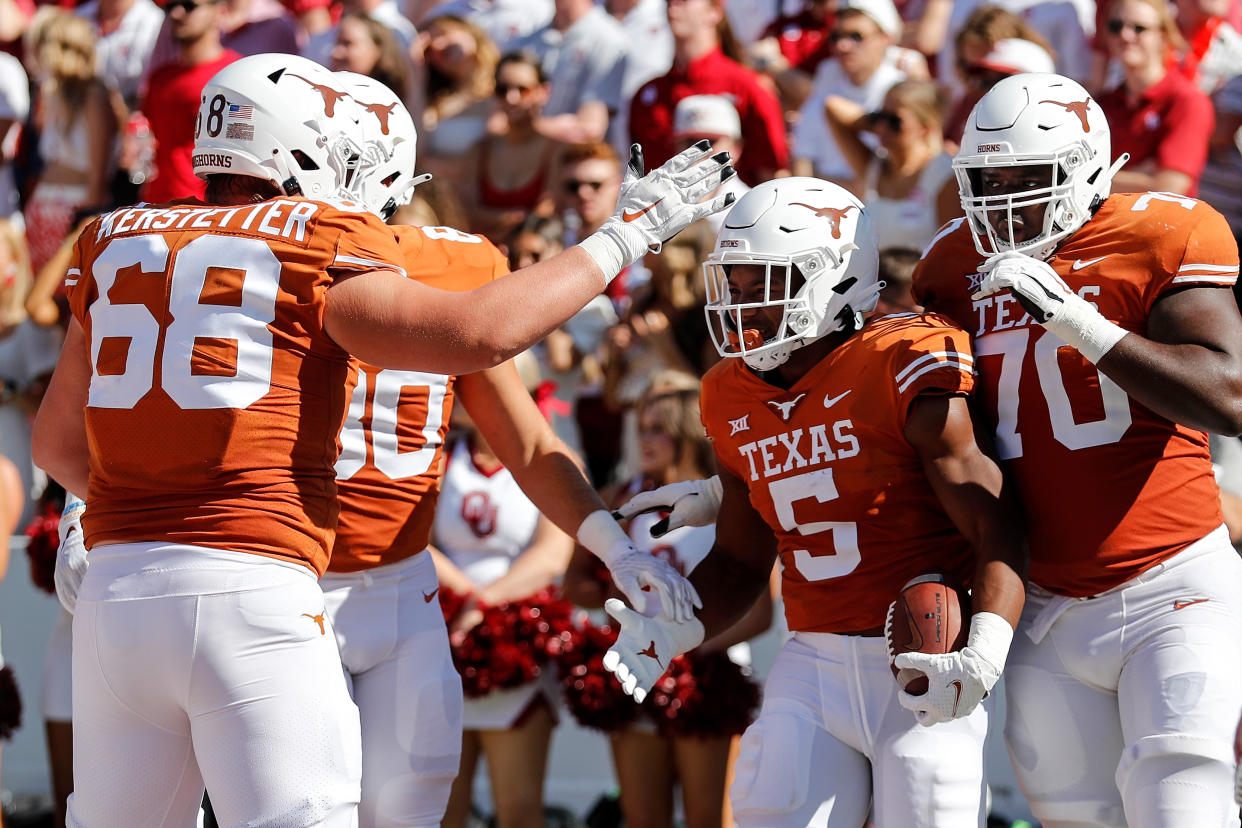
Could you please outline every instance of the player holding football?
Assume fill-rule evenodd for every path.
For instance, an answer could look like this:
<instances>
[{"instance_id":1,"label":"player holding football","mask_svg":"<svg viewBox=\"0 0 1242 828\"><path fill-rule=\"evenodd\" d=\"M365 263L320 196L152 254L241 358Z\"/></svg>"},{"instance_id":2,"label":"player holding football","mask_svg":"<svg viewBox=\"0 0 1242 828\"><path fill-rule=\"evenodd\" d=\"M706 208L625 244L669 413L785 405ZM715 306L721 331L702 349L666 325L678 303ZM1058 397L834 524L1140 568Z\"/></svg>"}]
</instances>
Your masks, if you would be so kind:
<instances>
[{"instance_id":1,"label":"player holding football","mask_svg":"<svg viewBox=\"0 0 1242 828\"><path fill-rule=\"evenodd\" d=\"M1024 559L1020 520L1004 489L999 465L978 445L968 402L975 384L968 334L935 314L899 314L861 323L878 298L877 244L870 216L858 200L837 185L811 178L783 178L761 184L742 197L727 216L705 268L713 340L724 358L703 379L702 412L716 454L723 492L714 548L690 576L705 605L691 622L645 617L614 598L606 605L622 628L604 663L639 702L675 656L737 621L763 589L778 555L788 624L792 633L769 674L761 716L745 733L730 794L736 821L742 826L862 825L874 798L877 826L982 826L984 819L983 743L988 718L982 700L1001 672L1022 604ZM928 694L924 718L948 723L925 729L900 707L882 632L889 605L906 581L935 568L974 587L975 610L967 647L940 660L958 695Z\"/></svg>"},{"instance_id":2,"label":"player holding football","mask_svg":"<svg viewBox=\"0 0 1242 828\"><path fill-rule=\"evenodd\" d=\"M999 454L1018 485L1028 519L1031 567L1027 602L1008 668L1006 736L1015 772L1036 817L1047 827L1092 825L1165 828L1234 826L1232 727L1242 709L1242 565L1225 532L1204 431L1234 434L1242 428L1242 321L1229 289L1239 276L1238 249L1224 219L1204 202L1168 193L1110 194L1111 175L1127 158L1110 163L1110 129L1096 102L1076 83L1056 75L1024 74L999 82L974 108L954 164L966 216L942 228L914 274L917 299L962 324L973 334L985 412L995 426Z\"/></svg>"},{"instance_id":3,"label":"player holding football","mask_svg":"<svg viewBox=\"0 0 1242 828\"><path fill-rule=\"evenodd\" d=\"M617 218L577 249L470 293L441 292L406 278L391 231L367 213L293 195L328 198L358 154L340 120L362 115L331 73L297 57L261 55L236 62L216 75L203 91L194 163L208 181L208 202L117 209L89 226L78 242L66 285L74 320L35 425L35 461L69 489L88 494L83 526L91 560L76 603L74 656L75 790L67 822L88 826L192 825L206 782L222 824L354 825L359 794L359 727L316 581L326 566L337 509L333 468L336 434L345 415L348 353L385 367L453 371L489 367L531 344L598 292L622 266L720 203L696 203L730 171L698 149L623 188ZM694 593L650 568L638 576L684 611Z\"/></svg>"},{"instance_id":4,"label":"player holding football","mask_svg":"<svg viewBox=\"0 0 1242 828\"><path fill-rule=\"evenodd\" d=\"M649 565L611 515L537 407L511 360L497 366L457 377L360 365L341 439L343 451L336 465L341 508L329 568L320 582L362 722L363 770L359 828L440 825L459 766L462 734L462 694L436 592L440 582L427 549L443 471L444 439L455 397L464 403L476 427L540 511L593 551L638 592L635 576ZM390 89L364 76L338 72L350 94L367 112L359 123L367 162L350 183L350 192L371 211L384 218L408 200L414 186L416 131L408 112ZM503 255L485 238L446 227L394 226L408 277L445 289L466 290L491 282L509 271ZM484 593L474 599L489 604L523 596ZM493 779L498 796L505 796L505 783L519 780ZM513 766L532 766L525 756L514 755Z\"/></svg>"}]
</instances>

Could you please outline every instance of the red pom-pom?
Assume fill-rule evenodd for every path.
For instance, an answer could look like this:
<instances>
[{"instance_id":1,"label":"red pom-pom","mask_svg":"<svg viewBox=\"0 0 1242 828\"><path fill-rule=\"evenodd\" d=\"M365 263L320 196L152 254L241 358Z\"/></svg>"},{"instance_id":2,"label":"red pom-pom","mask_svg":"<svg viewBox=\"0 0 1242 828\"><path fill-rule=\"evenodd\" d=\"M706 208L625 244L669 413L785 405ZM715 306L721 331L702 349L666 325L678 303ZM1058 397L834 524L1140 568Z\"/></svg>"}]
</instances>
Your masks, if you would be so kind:
<instances>
[{"instance_id":1,"label":"red pom-pom","mask_svg":"<svg viewBox=\"0 0 1242 828\"><path fill-rule=\"evenodd\" d=\"M60 512L51 502L44 506L43 512L32 519L24 532L28 539L26 550L29 561L32 582L36 587L50 594L55 594L54 576L56 557L59 545L59 530Z\"/></svg>"},{"instance_id":2,"label":"red pom-pom","mask_svg":"<svg viewBox=\"0 0 1242 828\"><path fill-rule=\"evenodd\" d=\"M567 707L577 722L584 727L610 732L623 729L634 722L643 709L625 694L617 680L603 667L603 656L616 640L618 631L610 626L597 626L584 619L560 660L560 682Z\"/></svg>"},{"instance_id":3,"label":"red pom-pom","mask_svg":"<svg viewBox=\"0 0 1242 828\"><path fill-rule=\"evenodd\" d=\"M8 740L13 732L20 727L22 712L22 703L16 680L11 667L6 666L0 670L0 740Z\"/></svg>"},{"instance_id":4,"label":"red pom-pom","mask_svg":"<svg viewBox=\"0 0 1242 828\"><path fill-rule=\"evenodd\" d=\"M662 734L671 737L736 735L742 733L754 719L760 700L760 686L724 652L701 653L693 651L673 660L669 670L653 687L647 702Z\"/></svg>"},{"instance_id":5,"label":"red pom-pom","mask_svg":"<svg viewBox=\"0 0 1242 828\"><path fill-rule=\"evenodd\" d=\"M540 675L548 662L557 658L564 649L573 613L573 606L557 596L550 587L527 598L494 606L478 606L484 615L482 621L466 633L453 648L454 664L462 678L463 692L467 697L476 698L495 690L517 687L530 682ZM448 621L460 611L466 599L441 588L442 608Z\"/></svg>"}]
</instances>

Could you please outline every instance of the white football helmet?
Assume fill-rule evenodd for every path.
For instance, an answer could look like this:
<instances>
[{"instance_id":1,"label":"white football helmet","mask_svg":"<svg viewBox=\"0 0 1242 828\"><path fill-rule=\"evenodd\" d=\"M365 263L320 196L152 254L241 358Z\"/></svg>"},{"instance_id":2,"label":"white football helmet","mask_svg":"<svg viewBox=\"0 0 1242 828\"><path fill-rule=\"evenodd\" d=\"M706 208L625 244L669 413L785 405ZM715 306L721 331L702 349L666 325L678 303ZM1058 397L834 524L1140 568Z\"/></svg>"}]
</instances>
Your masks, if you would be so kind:
<instances>
[{"instance_id":1,"label":"white football helmet","mask_svg":"<svg viewBox=\"0 0 1242 828\"><path fill-rule=\"evenodd\" d=\"M1000 80L975 106L968 119L960 149L953 162L963 205L978 251L985 256L1013 250L1046 260L1060 241L1081 227L1109 194L1114 173L1129 158L1126 154L1110 167L1111 147L1109 125L1097 102L1076 81L1051 73L1022 73ZM987 195L981 190L983 168L1041 166L1049 168L1050 187L998 195ZM1047 203L1039 235L1014 244L1011 221L1014 209ZM1010 234L998 233L993 221L1011 229Z\"/></svg>"},{"instance_id":2,"label":"white football helmet","mask_svg":"<svg viewBox=\"0 0 1242 828\"><path fill-rule=\"evenodd\" d=\"M765 182L745 193L729 211L718 234L715 248L703 264L707 294L706 315L713 342L722 357L741 357L752 368L766 372L783 364L794 350L843 328L854 330L862 326L862 315L875 308L881 285L878 281L878 242L870 214L856 197L834 183L810 177L785 177ZM766 267L766 301L733 303L728 285L729 268L739 263ZM754 333L743 329L743 312L760 307L782 307L783 317L777 331L765 341L755 341ZM779 274L784 290L774 290L773 271Z\"/></svg>"},{"instance_id":3,"label":"white football helmet","mask_svg":"<svg viewBox=\"0 0 1242 828\"><path fill-rule=\"evenodd\" d=\"M331 72L306 58L283 54L259 54L242 58L218 71L203 88L196 129L192 163L195 174L201 178L214 173L233 173L274 181L284 194L319 199L333 198L360 162L361 148L354 140L362 112Z\"/></svg>"},{"instance_id":4,"label":"white football helmet","mask_svg":"<svg viewBox=\"0 0 1242 828\"><path fill-rule=\"evenodd\" d=\"M416 185L431 178L429 174L415 176L417 133L412 117L398 96L386 85L367 76L347 71L334 72L362 111L358 139L363 147L362 161L356 174L351 181L342 185L352 197L384 220L389 219L398 207L409 203Z\"/></svg>"}]
</instances>

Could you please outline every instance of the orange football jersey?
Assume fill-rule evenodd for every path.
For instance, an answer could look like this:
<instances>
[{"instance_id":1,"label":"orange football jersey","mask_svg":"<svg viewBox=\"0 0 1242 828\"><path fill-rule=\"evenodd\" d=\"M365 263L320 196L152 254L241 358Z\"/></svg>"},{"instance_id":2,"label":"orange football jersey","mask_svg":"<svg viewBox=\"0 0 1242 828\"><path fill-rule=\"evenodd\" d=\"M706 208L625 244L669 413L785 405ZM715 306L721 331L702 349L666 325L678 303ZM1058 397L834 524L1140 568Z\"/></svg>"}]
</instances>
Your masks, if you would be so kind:
<instances>
[{"instance_id":1,"label":"orange football jersey","mask_svg":"<svg viewBox=\"0 0 1242 828\"><path fill-rule=\"evenodd\" d=\"M1108 590L1172 555L1221 524L1220 499L1211 468L1206 434L1174 424L1137 403L1075 350L1034 322L1008 293L972 302L982 259L960 219L941 230L915 271L914 292L920 302L962 324L973 336L983 415L996 425L998 452L1016 478L1026 514L1031 557L1030 580L1056 593L1080 597ZM1238 249L1224 219L1201 201L1165 193L1112 194L1093 218L1061 246L1049 262L1065 283L1122 328L1143 334L1152 306L1164 293L1189 286L1230 286L1238 279ZM1221 301L1233 301L1231 293L1221 290Z\"/></svg>"},{"instance_id":2,"label":"orange football jersey","mask_svg":"<svg viewBox=\"0 0 1242 828\"><path fill-rule=\"evenodd\" d=\"M770 385L735 358L718 362L704 377L701 403L704 424L721 465L749 484L751 503L776 533L782 567L782 591L789 630L838 633L859 632L883 626L888 606L909 578L937 569L968 584L973 571L973 552L945 512L924 473L920 457L904 436L909 406L921 394L970 395L974 384L969 336L943 317L927 314L901 314L877 318L829 354L789 390Z\"/></svg>"},{"instance_id":3,"label":"orange football jersey","mask_svg":"<svg viewBox=\"0 0 1242 828\"><path fill-rule=\"evenodd\" d=\"M429 543L442 470L442 450L453 402L453 377L419 372L384 370L360 363L341 439L342 453L336 465L341 509L329 569L335 572L350 572L403 560L423 550ZM395 229L408 277L445 290L468 291L509 272L502 254L485 238L445 227L400 227Z\"/></svg>"},{"instance_id":4,"label":"orange football jersey","mask_svg":"<svg viewBox=\"0 0 1242 828\"><path fill-rule=\"evenodd\" d=\"M92 374L85 416L91 455L87 513L83 521L87 545L142 541L164 541L233 549L296 561L322 574L327 564L337 512L334 464L346 402L347 354L324 333L322 323L326 292L337 275L400 265L400 253L389 229L371 216L316 201L283 198L239 207L211 207L194 200L167 205L121 208L96 219L79 237L66 281L70 309L85 331Z\"/></svg>"}]
</instances>

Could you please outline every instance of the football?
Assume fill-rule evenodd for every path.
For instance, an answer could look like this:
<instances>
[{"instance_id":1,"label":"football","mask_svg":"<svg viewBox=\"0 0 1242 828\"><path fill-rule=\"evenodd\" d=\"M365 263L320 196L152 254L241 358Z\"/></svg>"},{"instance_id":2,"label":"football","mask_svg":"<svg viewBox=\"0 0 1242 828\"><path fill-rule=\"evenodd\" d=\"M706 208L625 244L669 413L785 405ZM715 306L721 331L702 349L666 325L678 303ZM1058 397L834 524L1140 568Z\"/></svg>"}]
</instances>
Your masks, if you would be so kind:
<instances>
[{"instance_id":1,"label":"football","mask_svg":"<svg viewBox=\"0 0 1242 828\"><path fill-rule=\"evenodd\" d=\"M921 695L927 691L927 679L921 672L909 669L898 670L893 661L898 654L909 652L941 654L959 649L965 645L969 624L968 597L940 573L929 573L910 580L901 590L885 630L890 666L900 686L913 695Z\"/></svg>"}]
</instances>

